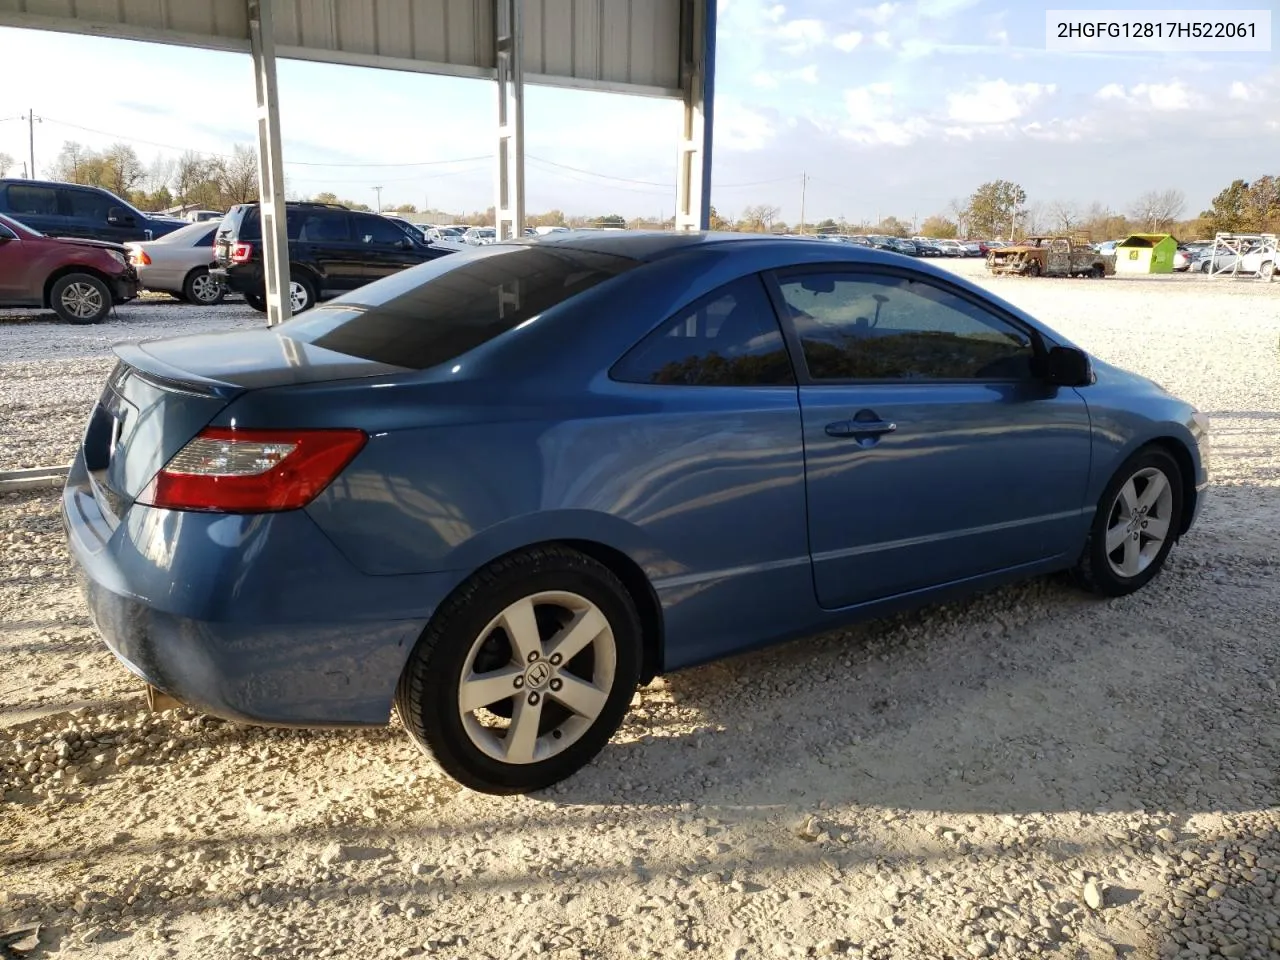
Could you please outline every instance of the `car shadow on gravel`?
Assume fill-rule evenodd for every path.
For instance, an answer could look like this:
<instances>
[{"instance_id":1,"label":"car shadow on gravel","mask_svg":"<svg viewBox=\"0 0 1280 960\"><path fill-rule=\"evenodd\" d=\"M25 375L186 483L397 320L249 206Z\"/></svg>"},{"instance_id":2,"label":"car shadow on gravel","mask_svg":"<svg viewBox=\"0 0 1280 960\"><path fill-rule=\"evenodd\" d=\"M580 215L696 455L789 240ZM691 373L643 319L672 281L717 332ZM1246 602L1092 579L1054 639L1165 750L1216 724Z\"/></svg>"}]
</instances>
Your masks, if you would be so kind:
<instances>
[{"instance_id":1,"label":"car shadow on gravel","mask_svg":"<svg viewBox=\"0 0 1280 960\"><path fill-rule=\"evenodd\" d=\"M659 680L621 734L591 766L544 796L555 803L627 802L658 805L687 802L736 807L807 807L819 802L921 811L1010 814L1060 811L1255 810L1280 803L1280 763L1270 763L1280 752L1280 698L1263 680L1278 675L1272 641L1256 632L1206 617L1204 612L1239 602L1280 621L1278 594L1209 576L1190 542L1175 550L1163 575L1134 597L1099 601L1052 577L971 599L675 674ZM1232 727L1242 750L1233 756L1207 745ZM692 732L668 736L671 712L688 716ZM1263 567L1248 574L1275 584L1275 568ZM1242 744L1261 744L1265 756L1254 756Z\"/></svg>"}]
</instances>

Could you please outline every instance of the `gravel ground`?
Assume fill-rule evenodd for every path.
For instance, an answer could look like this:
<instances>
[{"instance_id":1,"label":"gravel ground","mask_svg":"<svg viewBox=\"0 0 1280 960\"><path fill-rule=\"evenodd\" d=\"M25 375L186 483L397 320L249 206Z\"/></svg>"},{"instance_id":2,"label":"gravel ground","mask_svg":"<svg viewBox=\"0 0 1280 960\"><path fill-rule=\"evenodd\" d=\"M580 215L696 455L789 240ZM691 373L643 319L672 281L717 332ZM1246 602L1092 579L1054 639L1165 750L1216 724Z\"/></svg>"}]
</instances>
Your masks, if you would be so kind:
<instances>
[{"instance_id":1,"label":"gravel ground","mask_svg":"<svg viewBox=\"0 0 1280 960\"><path fill-rule=\"evenodd\" d=\"M1102 603L1052 579L673 675L646 687L612 746L584 773L538 797L492 798L462 790L414 752L398 729L354 733L265 731L176 711L146 714L135 684L100 646L68 574L53 494L31 491L0 504L0 932L41 924L34 956L155 957L650 957L690 953L721 958L848 956L868 958L1064 957L1280 957L1280 558L1273 541L1280 519L1280 285L1173 277L1082 281L983 280L1099 355L1153 377L1210 413L1214 435L1213 486L1199 525L1172 553L1166 573L1138 596ZM208 310L137 304L100 329L0 318L0 470L65 461L111 362L104 349L113 338L261 323L254 311L233 304Z\"/></svg>"}]
</instances>

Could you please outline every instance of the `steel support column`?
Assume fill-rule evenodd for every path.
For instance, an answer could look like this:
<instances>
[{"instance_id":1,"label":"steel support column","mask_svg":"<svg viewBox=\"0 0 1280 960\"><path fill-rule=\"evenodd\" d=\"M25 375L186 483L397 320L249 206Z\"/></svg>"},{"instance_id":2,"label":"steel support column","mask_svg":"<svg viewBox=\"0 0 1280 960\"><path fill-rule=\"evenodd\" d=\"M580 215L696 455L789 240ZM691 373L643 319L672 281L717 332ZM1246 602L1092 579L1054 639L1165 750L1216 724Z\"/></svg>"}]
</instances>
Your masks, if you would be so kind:
<instances>
[{"instance_id":1,"label":"steel support column","mask_svg":"<svg viewBox=\"0 0 1280 960\"><path fill-rule=\"evenodd\" d=\"M260 218L268 326L275 326L291 316L289 264L276 64L273 0L246 0L257 101L258 159L260 195Z\"/></svg>"},{"instance_id":2,"label":"steel support column","mask_svg":"<svg viewBox=\"0 0 1280 960\"><path fill-rule=\"evenodd\" d=\"M524 233L525 208L524 203L524 135L521 0L495 0L495 53L498 102L498 146L495 209L495 228L497 241L522 237Z\"/></svg>"},{"instance_id":3,"label":"steel support column","mask_svg":"<svg viewBox=\"0 0 1280 960\"><path fill-rule=\"evenodd\" d=\"M681 11L681 84L683 104L682 126L678 157L675 229L689 231L710 229L712 136L713 124L716 0L683 0Z\"/></svg>"}]
</instances>

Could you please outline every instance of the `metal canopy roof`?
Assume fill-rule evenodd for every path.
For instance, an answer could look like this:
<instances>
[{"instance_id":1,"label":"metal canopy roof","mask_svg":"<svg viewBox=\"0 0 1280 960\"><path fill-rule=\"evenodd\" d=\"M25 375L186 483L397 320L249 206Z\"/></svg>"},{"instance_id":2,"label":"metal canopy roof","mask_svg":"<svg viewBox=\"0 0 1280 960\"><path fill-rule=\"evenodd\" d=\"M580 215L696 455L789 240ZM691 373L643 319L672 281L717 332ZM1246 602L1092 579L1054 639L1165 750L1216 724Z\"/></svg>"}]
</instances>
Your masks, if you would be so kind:
<instances>
[{"instance_id":1,"label":"metal canopy roof","mask_svg":"<svg viewBox=\"0 0 1280 960\"><path fill-rule=\"evenodd\" d=\"M495 10L490 0L273 0L277 57L488 79L495 79ZM680 99L681 0L522 0L524 82ZM251 49L246 0L0 0L0 25L247 52Z\"/></svg>"}]
</instances>

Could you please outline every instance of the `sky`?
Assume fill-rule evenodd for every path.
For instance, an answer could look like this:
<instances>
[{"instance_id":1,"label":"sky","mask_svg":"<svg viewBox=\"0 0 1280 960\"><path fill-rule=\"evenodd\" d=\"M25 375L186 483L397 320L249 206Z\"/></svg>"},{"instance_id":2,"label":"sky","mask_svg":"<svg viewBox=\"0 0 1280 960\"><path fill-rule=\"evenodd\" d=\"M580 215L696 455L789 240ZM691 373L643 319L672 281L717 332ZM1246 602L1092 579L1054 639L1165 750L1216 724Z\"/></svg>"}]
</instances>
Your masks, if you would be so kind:
<instances>
[{"instance_id":1,"label":"sky","mask_svg":"<svg viewBox=\"0 0 1280 960\"><path fill-rule=\"evenodd\" d=\"M1120 212L1145 190L1180 189L1192 215L1233 179L1280 173L1280 46L1267 53L1111 53L1046 50L1046 10L1102 7L1100 0L906 0L868 4L855 0L720 0L711 201L722 215L736 216L749 204L777 205L787 223L798 219L803 195L807 223L831 216L869 222L891 214L907 220L943 211L987 179L1004 178L1021 183L1032 202L1100 202ZM406 202L454 211L482 210L493 204L496 95L492 82L281 60L279 78L287 190L296 196L328 191L373 206L378 185L384 207ZM37 173L45 171L65 139L99 148L120 140L132 143L144 161L190 149L220 155L254 139L253 79L248 55L0 27L0 51L8 76L29 78L0 89L0 150L23 162L28 155L28 129L18 116L34 109ZM526 91L526 211L672 217L680 107L669 100L529 86ZM1206 9L1184 0L1109 0L1127 9ZM1211 7L1266 9L1280 22L1279 0L1217 0Z\"/></svg>"}]
</instances>

